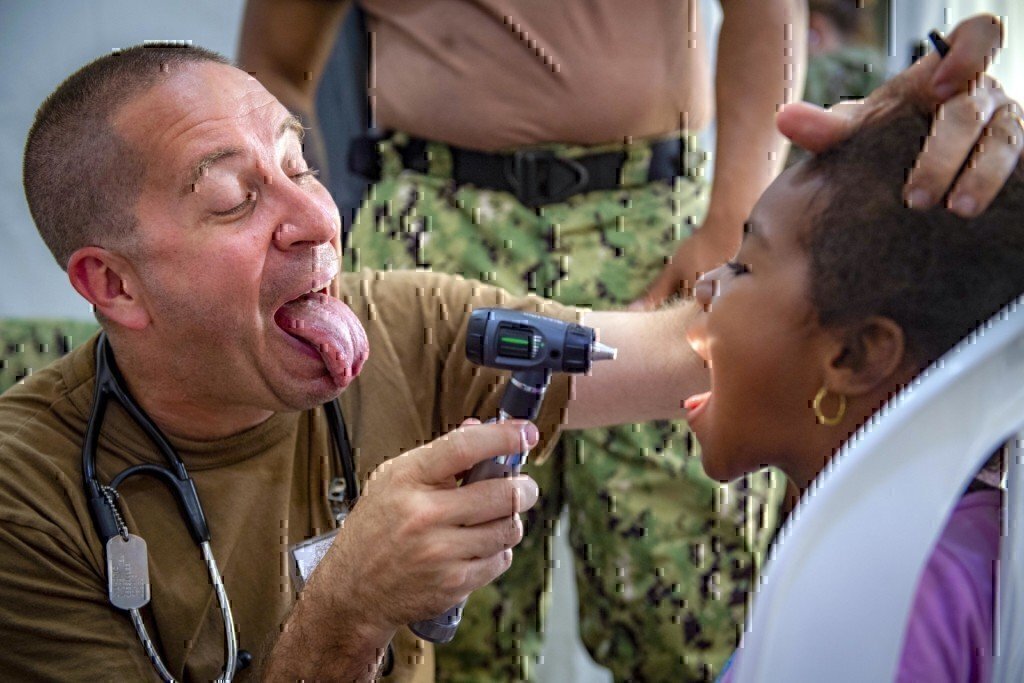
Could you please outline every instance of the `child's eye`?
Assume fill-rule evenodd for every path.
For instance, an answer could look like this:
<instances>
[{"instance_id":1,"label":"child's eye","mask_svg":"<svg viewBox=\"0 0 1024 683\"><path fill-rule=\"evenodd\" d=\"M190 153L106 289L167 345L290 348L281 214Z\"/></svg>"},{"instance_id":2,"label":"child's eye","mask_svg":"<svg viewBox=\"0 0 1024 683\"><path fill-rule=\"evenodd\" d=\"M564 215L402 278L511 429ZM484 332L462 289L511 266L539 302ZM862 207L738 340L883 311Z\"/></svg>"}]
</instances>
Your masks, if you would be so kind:
<instances>
[{"instance_id":1,"label":"child's eye","mask_svg":"<svg viewBox=\"0 0 1024 683\"><path fill-rule=\"evenodd\" d=\"M735 261L730 261L725 264L733 273L735 275L741 275L749 273L750 271L749 267L745 264L740 263Z\"/></svg>"}]
</instances>

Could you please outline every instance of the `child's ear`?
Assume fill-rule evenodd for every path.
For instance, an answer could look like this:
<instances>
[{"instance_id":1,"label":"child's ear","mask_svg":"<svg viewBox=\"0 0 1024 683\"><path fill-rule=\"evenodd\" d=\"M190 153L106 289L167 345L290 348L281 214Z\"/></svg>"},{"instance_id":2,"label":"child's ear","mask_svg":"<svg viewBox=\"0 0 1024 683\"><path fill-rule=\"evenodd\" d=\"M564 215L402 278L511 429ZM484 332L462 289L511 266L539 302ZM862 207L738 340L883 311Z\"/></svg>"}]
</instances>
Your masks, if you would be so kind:
<instances>
[{"instance_id":1,"label":"child's ear","mask_svg":"<svg viewBox=\"0 0 1024 683\"><path fill-rule=\"evenodd\" d=\"M143 300L139 295L138 279L130 263L118 254L96 246L87 246L76 251L69 260L67 271L72 286L106 318L130 329L142 329L150 323L150 317Z\"/></svg>"},{"instance_id":2,"label":"child's ear","mask_svg":"<svg viewBox=\"0 0 1024 683\"><path fill-rule=\"evenodd\" d=\"M830 332L826 358L825 383L830 391L849 396L863 395L892 382L905 366L906 345L904 332L900 326L889 317L873 316L859 322Z\"/></svg>"}]
</instances>

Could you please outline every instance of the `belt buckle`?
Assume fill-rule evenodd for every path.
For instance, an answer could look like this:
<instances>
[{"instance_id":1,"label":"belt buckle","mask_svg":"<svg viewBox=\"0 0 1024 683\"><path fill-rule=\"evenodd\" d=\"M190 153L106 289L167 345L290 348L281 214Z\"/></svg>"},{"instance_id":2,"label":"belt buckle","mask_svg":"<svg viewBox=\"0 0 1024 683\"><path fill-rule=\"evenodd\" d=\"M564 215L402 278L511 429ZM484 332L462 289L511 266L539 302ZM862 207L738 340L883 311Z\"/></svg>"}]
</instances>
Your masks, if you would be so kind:
<instances>
[{"instance_id":1,"label":"belt buckle","mask_svg":"<svg viewBox=\"0 0 1024 683\"><path fill-rule=\"evenodd\" d=\"M505 159L504 174L515 195L523 205L533 208L560 202L578 193L586 187L589 181L589 173L583 165L574 159L560 157L550 150L518 150Z\"/></svg>"}]
</instances>

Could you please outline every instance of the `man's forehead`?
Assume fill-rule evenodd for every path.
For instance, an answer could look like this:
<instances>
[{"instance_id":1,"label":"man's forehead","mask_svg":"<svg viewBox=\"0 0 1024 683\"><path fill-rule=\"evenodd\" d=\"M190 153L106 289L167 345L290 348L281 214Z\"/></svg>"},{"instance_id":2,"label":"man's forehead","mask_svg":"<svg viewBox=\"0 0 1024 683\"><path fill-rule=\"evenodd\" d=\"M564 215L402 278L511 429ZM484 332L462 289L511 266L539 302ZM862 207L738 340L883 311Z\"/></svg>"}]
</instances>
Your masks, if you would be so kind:
<instances>
[{"instance_id":1,"label":"man's forehead","mask_svg":"<svg viewBox=\"0 0 1024 683\"><path fill-rule=\"evenodd\" d=\"M123 105L114 117L113 124L119 133L131 141L143 141L186 138L192 130L211 131L234 124L244 124L249 129L262 125L274 130L279 120L288 115L286 110L255 78L232 66L210 62L183 65L161 77L155 85Z\"/></svg>"},{"instance_id":2,"label":"man's forehead","mask_svg":"<svg viewBox=\"0 0 1024 683\"><path fill-rule=\"evenodd\" d=\"M199 63L169 74L154 86L124 105L114 120L115 130L146 156L150 164L159 164L162 170L176 177L191 173L196 164L220 150L243 147L255 140L273 142L292 116L255 78L231 66L214 63Z\"/></svg>"}]
</instances>

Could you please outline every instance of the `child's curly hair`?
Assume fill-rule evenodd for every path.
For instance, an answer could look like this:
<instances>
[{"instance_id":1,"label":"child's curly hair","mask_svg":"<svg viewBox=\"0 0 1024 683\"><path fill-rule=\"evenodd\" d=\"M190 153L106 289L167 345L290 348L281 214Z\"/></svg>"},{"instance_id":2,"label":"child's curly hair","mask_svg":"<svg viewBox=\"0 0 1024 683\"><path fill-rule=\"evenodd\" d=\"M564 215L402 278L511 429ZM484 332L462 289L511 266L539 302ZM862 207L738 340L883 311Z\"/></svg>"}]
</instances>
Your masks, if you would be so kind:
<instances>
[{"instance_id":1,"label":"child's curly hair","mask_svg":"<svg viewBox=\"0 0 1024 683\"><path fill-rule=\"evenodd\" d=\"M864 127L846 142L803 163L800 173L820 175L827 188L804 241L810 256L810 286L812 302L822 325L846 325L873 315L887 316L901 326L905 334L907 359L922 370L996 312L1024 293L1024 166L1020 162L994 202L978 217L963 220L941 206L925 211L906 208L900 192L930 127L929 117L910 106L893 109Z\"/></svg>"}]
</instances>

